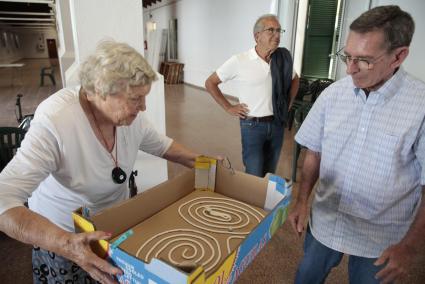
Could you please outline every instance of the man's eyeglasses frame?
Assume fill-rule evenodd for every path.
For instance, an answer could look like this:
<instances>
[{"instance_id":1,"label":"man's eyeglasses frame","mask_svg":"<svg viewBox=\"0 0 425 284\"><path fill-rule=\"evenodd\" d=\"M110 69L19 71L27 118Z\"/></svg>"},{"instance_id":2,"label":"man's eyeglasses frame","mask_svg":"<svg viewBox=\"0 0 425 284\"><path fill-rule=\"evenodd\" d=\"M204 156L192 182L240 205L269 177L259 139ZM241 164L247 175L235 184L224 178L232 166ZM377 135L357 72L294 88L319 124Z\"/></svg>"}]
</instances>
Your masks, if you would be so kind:
<instances>
[{"instance_id":1,"label":"man's eyeglasses frame","mask_svg":"<svg viewBox=\"0 0 425 284\"><path fill-rule=\"evenodd\" d=\"M386 53L387 55L387 51L380 55L374 59L370 59L359 57L354 57L349 55L345 55L343 52L345 47L343 47L335 54L343 63L347 64L350 62L353 64L357 65L359 69L368 70L372 70L374 66Z\"/></svg>"},{"instance_id":2,"label":"man's eyeglasses frame","mask_svg":"<svg viewBox=\"0 0 425 284\"><path fill-rule=\"evenodd\" d=\"M270 35L272 35L276 33L282 34L286 31L284 29L278 28L277 29L270 27L271 28L264 29L261 31L259 32L265 32Z\"/></svg>"}]
</instances>

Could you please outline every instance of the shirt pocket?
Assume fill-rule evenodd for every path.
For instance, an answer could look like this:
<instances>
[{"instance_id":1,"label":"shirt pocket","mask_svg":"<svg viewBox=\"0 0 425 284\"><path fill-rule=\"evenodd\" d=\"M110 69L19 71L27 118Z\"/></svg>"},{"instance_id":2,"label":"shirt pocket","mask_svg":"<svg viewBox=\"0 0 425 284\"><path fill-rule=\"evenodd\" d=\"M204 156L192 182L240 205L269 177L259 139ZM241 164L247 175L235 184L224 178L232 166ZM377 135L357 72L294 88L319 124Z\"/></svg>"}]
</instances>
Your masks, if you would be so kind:
<instances>
[{"instance_id":1,"label":"shirt pocket","mask_svg":"<svg viewBox=\"0 0 425 284\"><path fill-rule=\"evenodd\" d=\"M381 184L387 182L390 177L391 177L396 157L398 153L399 136L393 134L381 133L378 132L373 135L377 138L372 140L367 147L367 151L363 153L364 157L363 159L366 172L369 171L370 178L373 180L377 180Z\"/></svg>"}]
</instances>

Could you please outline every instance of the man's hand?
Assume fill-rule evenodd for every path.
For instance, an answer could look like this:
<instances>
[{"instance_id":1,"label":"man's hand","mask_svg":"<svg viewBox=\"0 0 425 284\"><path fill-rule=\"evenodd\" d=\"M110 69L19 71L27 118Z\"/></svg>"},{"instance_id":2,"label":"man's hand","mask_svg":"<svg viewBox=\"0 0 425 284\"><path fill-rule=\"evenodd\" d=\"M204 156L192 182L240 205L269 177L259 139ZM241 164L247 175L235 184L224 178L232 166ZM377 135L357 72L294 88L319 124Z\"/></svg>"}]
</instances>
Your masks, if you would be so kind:
<instances>
[{"instance_id":1,"label":"man's hand","mask_svg":"<svg viewBox=\"0 0 425 284\"><path fill-rule=\"evenodd\" d=\"M235 104L237 105L233 105L225 109L230 114L234 116L237 116L243 119L245 119L249 112L249 109L248 109L246 104Z\"/></svg>"},{"instance_id":2,"label":"man's hand","mask_svg":"<svg viewBox=\"0 0 425 284\"><path fill-rule=\"evenodd\" d=\"M293 209L288 216L288 218L293 229L297 234L300 237L302 233L305 229L306 220L308 216L308 203L304 202L297 201Z\"/></svg>"},{"instance_id":3,"label":"man's hand","mask_svg":"<svg viewBox=\"0 0 425 284\"><path fill-rule=\"evenodd\" d=\"M315 184L318 179L320 166L321 155L319 152L315 152L309 149L308 148L305 154L303 166L301 181L299 187L298 194L295 205L288 217L292 227L299 237L300 237L306 226L305 226L309 213L309 197Z\"/></svg>"},{"instance_id":4,"label":"man's hand","mask_svg":"<svg viewBox=\"0 0 425 284\"><path fill-rule=\"evenodd\" d=\"M123 273L119 268L115 267L105 260L99 257L91 250L90 243L100 240L110 239L111 234L100 231L94 231L96 232L73 234L67 234L67 241L66 239L67 247L65 249L67 253L63 256L73 261L84 270L89 273L92 278L102 283L110 284L119 283L114 279L113 275L122 275Z\"/></svg>"},{"instance_id":5,"label":"man's hand","mask_svg":"<svg viewBox=\"0 0 425 284\"><path fill-rule=\"evenodd\" d=\"M407 245L401 244L403 243L398 243L387 248L377 260L374 265L378 266L386 263L385 267L378 272L375 276L377 278L381 281L382 284L389 283L399 280L407 276L408 271L412 265L414 259L416 255L416 249Z\"/></svg>"}]
</instances>

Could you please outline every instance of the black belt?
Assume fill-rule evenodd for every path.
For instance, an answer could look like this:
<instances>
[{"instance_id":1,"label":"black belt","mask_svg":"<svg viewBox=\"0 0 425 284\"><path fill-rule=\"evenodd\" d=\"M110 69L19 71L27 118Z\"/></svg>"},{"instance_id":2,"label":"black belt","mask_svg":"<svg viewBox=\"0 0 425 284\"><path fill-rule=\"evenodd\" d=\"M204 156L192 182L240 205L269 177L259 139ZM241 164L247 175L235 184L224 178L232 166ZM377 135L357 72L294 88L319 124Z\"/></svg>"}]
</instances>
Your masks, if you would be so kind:
<instances>
[{"instance_id":1,"label":"black belt","mask_svg":"<svg viewBox=\"0 0 425 284\"><path fill-rule=\"evenodd\" d=\"M274 120L274 116L272 115L268 116L260 117L255 117L247 116L244 120L250 121L263 122L270 122Z\"/></svg>"}]
</instances>

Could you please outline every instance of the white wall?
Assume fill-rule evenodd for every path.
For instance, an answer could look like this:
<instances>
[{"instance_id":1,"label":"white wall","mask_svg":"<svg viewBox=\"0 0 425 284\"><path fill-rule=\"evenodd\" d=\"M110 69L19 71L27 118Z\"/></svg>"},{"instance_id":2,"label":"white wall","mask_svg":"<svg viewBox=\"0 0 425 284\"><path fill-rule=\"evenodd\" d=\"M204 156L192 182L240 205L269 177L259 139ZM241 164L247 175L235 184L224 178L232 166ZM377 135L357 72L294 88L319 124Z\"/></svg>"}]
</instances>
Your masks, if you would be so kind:
<instances>
[{"instance_id":1,"label":"white wall","mask_svg":"<svg viewBox=\"0 0 425 284\"><path fill-rule=\"evenodd\" d=\"M138 190L139 193L148 189L168 179L167 162L164 160L146 153L139 151L135 164L134 169L138 170L138 175L135 179ZM153 83L149 94L146 99L146 114L155 126L158 132L165 135L166 134L165 119L165 109L164 86L164 79L162 75L158 73L158 80Z\"/></svg>"},{"instance_id":2,"label":"white wall","mask_svg":"<svg viewBox=\"0 0 425 284\"><path fill-rule=\"evenodd\" d=\"M411 14L415 22L415 31L410 48L410 53L403 65L406 70L407 71L416 77L424 81L425 81L424 57L425 45L425 19L424 15L425 9L425 1L421 0L376 0L372 1L373 7L383 5L398 5L403 10Z\"/></svg>"},{"instance_id":3,"label":"white wall","mask_svg":"<svg viewBox=\"0 0 425 284\"><path fill-rule=\"evenodd\" d=\"M6 34L6 38L7 38L5 47L2 45L3 39L0 42L0 64L6 64L14 62L19 60L23 57L22 38L20 34L21 33L13 32L9 31L11 30L5 29L0 29L0 37L4 38L3 37L5 32ZM20 45L21 46L17 48L15 44L15 40L14 38L15 34L18 35Z\"/></svg>"},{"instance_id":4,"label":"white wall","mask_svg":"<svg viewBox=\"0 0 425 284\"><path fill-rule=\"evenodd\" d=\"M8 63L12 62L17 61L24 58L48 58L47 39L55 39L58 46L57 33L55 29L39 29L41 30L25 29L18 30L11 28L9 29L0 29L0 36L2 36L5 31L8 35L8 44L5 49L0 42L0 63ZM16 48L13 37L15 34L18 35L19 41L19 48ZM45 48L41 50L36 47L40 41L40 37Z\"/></svg>"},{"instance_id":5,"label":"white wall","mask_svg":"<svg viewBox=\"0 0 425 284\"><path fill-rule=\"evenodd\" d=\"M23 54L24 58L49 58L48 51L47 43L47 39L55 39L57 46L59 43L57 37L57 33L53 28L48 30L32 31L30 30L21 32L21 38L23 50ZM44 47L41 51L37 47L40 37Z\"/></svg>"},{"instance_id":6,"label":"white wall","mask_svg":"<svg viewBox=\"0 0 425 284\"><path fill-rule=\"evenodd\" d=\"M341 46L343 46L347 37L350 23L354 20L362 13L368 10L369 6L374 7L382 5L398 5L402 9L410 13L415 21L416 28L410 48L410 53L403 66L408 72L424 81L425 81L425 70L423 67L423 52L425 49L425 39L423 36L425 33L425 20L423 13L425 10L425 1L421 0L377 0L373 1L365 0L346 0L344 15L343 30L342 36L343 40ZM346 76L346 66L339 61L337 68L337 79Z\"/></svg>"},{"instance_id":7,"label":"white wall","mask_svg":"<svg viewBox=\"0 0 425 284\"><path fill-rule=\"evenodd\" d=\"M296 11L297 13L297 6L302 4L298 4L301 0L281 0L275 2L279 2L279 9L273 14L277 14L282 28L286 31L281 35L281 41L280 45L286 47L290 51L293 56L294 54L295 48L296 26L297 16Z\"/></svg>"},{"instance_id":8,"label":"white wall","mask_svg":"<svg viewBox=\"0 0 425 284\"><path fill-rule=\"evenodd\" d=\"M297 74L301 74L303 54L304 49L305 29L306 28L308 4L308 0L299 0L298 13L295 35L295 49L293 54L294 64L294 68Z\"/></svg>"},{"instance_id":9,"label":"white wall","mask_svg":"<svg viewBox=\"0 0 425 284\"><path fill-rule=\"evenodd\" d=\"M338 50L344 46L348 35L349 30L349 26L360 14L369 9L370 0L345 0L345 4L343 13L342 29L340 45L337 49ZM339 60L338 59L336 69L336 78L337 80L346 76L346 65Z\"/></svg>"},{"instance_id":10,"label":"white wall","mask_svg":"<svg viewBox=\"0 0 425 284\"><path fill-rule=\"evenodd\" d=\"M112 0L69 0L69 5L74 48L75 60L68 70L65 71L65 79L68 85L78 84L78 65L85 60L94 50L99 41L106 38L110 38L127 43L143 54L143 26L142 1L122 0L118 1Z\"/></svg>"},{"instance_id":11,"label":"white wall","mask_svg":"<svg viewBox=\"0 0 425 284\"><path fill-rule=\"evenodd\" d=\"M58 29L58 35L59 43L58 54L63 85L66 86L66 78L65 73L68 68L74 63L75 59L73 37L70 11L69 0L56 0L56 9L57 13L56 17Z\"/></svg>"},{"instance_id":12,"label":"white wall","mask_svg":"<svg viewBox=\"0 0 425 284\"><path fill-rule=\"evenodd\" d=\"M270 13L271 8L275 9L275 1L271 0L213 0L181 0L169 5L165 5L169 2L161 2L144 10L144 19L149 20L149 13L153 15L152 19L157 23L157 29L167 28L169 19L178 18L178 46L179 62L185 63L184 72L184 82L203 87L206 78L230 57L234 54L242 52L253 47L255 43L252 32L253 25L258 17L263 14ZM224 93L232 94L232 84L223 84Z\"/></svg>"}]
</instances>

